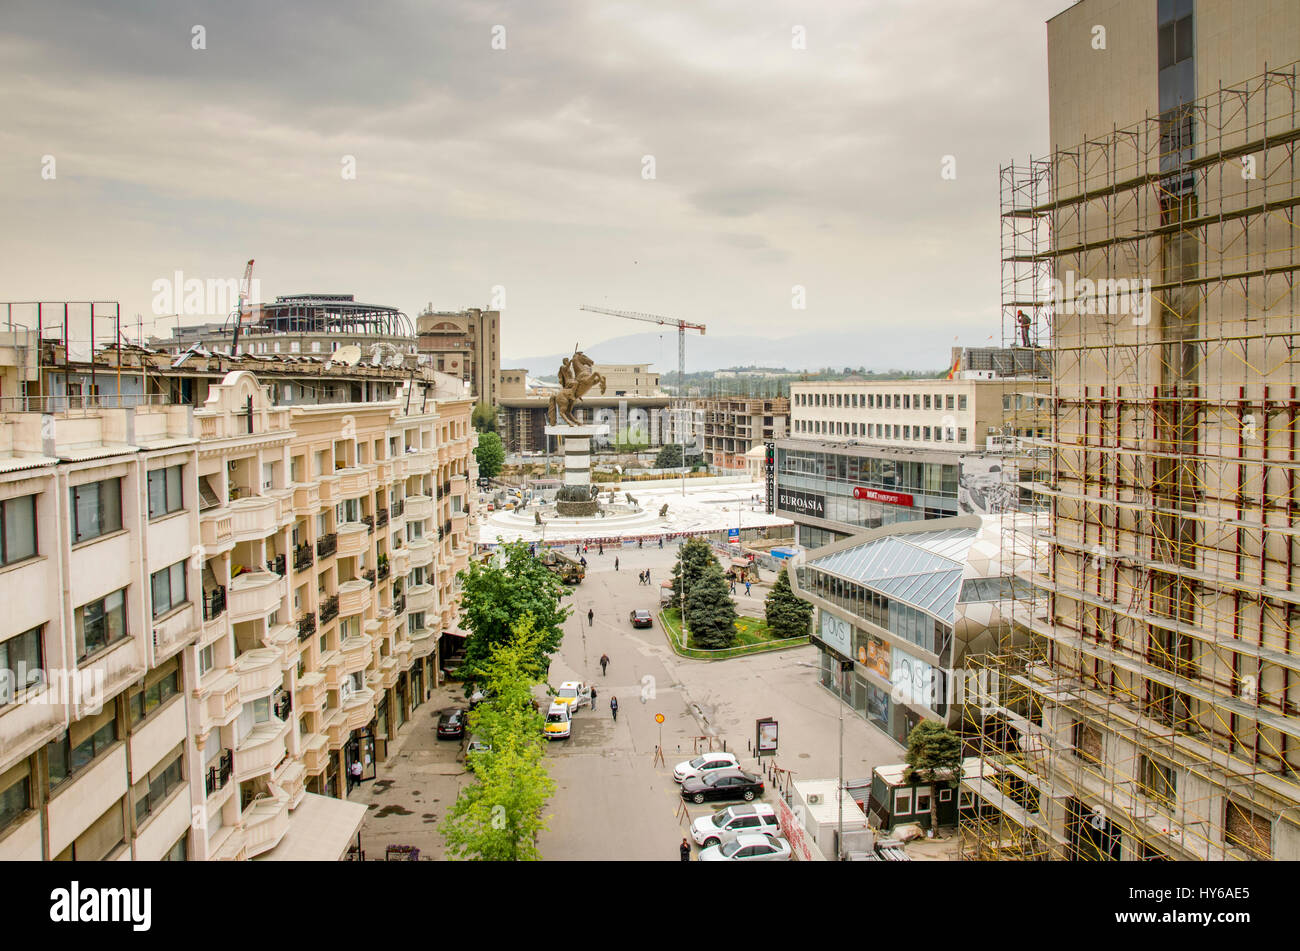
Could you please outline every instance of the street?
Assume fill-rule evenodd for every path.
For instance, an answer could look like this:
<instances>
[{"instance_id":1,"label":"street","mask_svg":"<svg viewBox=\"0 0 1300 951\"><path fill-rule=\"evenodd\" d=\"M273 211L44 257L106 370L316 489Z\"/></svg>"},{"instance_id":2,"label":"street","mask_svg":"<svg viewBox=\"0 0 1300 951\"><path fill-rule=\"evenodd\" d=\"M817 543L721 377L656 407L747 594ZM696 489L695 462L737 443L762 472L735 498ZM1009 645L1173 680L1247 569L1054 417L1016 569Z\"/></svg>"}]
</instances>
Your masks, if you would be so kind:
<instances>
[{"instance_id":1,"label":"street","mask_svg":"<svg viewBox=\"0 0 1300 951\"><path fill-rule=\"evenodd\" d=\"M780 723L780 751L774 761L799 779L834 777L838 770L838 701L816 682L816 650L810 646L711 663L677 657L669 648L657 616L658 582L670 578L677 547L589 551L587 576L565 601L573 607L562 647L549 669L551 685L574 679L597 685L596 710L583 709L574 719L572 739L549 744L549 767L558 789L547 808L548 823L539 844L547 860L678 860L678 847L692 820L723 805L692 805L681 815L679 788L671 776L673 766L695 754L698 737L713 735L715 747L735 752L746 770L758 769L750 750L756 718L772 715ZM461 785L469 780L458 744L434 738L437 710L460 703L464 695L457 684L450 684L417 711L415 727L405 729L389 762L351 798L372 804L361 833L368 858L381 858L386 844L415 844L426 858L442 858L441 838L435 830ZM873 765L901 761L902 749L851 711L844 712L844 766L847 779L867 778ZM742 614L759 615L773 574L767 571L748 599L739 586L737 602ZM638 606L656 612L654 628L632 629L627 614ZM610 715L609 698L617 696L621 705L617 722ZM636 575L648 566L653 584L640 586ZM607 675L602 677L598 661L603 652L611 658ZM653 761L662 734L663 763ZM587 609L594 610L594 623L588 626Z\"/></svg>"}]
</instances>

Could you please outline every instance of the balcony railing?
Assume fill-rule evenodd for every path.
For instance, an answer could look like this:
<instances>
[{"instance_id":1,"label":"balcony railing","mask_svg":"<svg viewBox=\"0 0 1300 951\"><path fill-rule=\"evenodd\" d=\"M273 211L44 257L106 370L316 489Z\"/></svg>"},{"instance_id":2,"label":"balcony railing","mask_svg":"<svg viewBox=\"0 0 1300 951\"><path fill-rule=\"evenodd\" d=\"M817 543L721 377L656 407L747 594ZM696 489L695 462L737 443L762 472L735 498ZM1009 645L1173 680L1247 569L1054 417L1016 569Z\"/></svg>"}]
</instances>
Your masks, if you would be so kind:
<instances>
[{"instance_id":1,"label":"balcony railing","mask_svg":"<svg viewBox=\"0 0 1300 951\"><path fill-rule=\"evenodd\" d=\"M361 573L362 578L369 582L370 587L376 587L376 570L366 570Z\"/></svg>"},{"instance_id":2,"label":"balcony railing","mask_svg":"<svg viewBox=\"0 0 1300 951\"><path fill-rule=\"evenodd\" d=\"M394 597L392 604L393 604L393 610L396 615L402 614L406 608L406 600L404 595Z\"/></svg>"},{"instance_id":3,"label":"balcony railing","mask_svg":"<svg viewBox=\"0 0 1300 951\"><path fill-rule=\"evenodd\" d=\"M375 529L375 517L371 515L363 515L361 520L367 527L368 532L373 533Z\"/></svg>"},{"instance_id":4,"label":"balcony railing","mask_svg":"<svg viewBox=\"0 0 1300 951\"><path fill-rule=\"evenodd\" d=\"M280 554L266 561L267 570L282 576L286 573L286 558L284 554Z\"/></svg>"},{"instance_id":5,"label":"balcony railing","mask_svg":"<svg viewBox=\"0 0 1300 951\"><path fill-rule=\"evenodd\" d=\"M390 576L391 570L391 565L386 561L379 564L377 571L377 576L379 580L385 580Z\"/></svg>"},{"instance_id":6,"label":"balcony railing","mask_svg":"<svg viewBox=\"0 0 1300 951\"><path fill-rule=\"evenodd\" d=\"M219 586L203 595L203 615L205 621L213 620L225 612L227 598L225 586Z\"/></svg>"},{"instance_id":7,"label":"balcony railing","mask_svg":"<svg viewBox=\"0 0 1300 951\"><path fill-rule=\"evenodd\" d=\"M451 489L451 483L449 479L442 483L440 495L444 495L450 493Z\"/></svg>"},{"instance_id":8,"label":"balcony railing","mask_svg":"<svg viewBox=\"0 0 1300 951\"><path fill-rule=\"evenodd\" d=\"M400 517L404 511L404 499L398 499L392 503L390 509L391 517L394 518Z\"/></svg>"},{"instance_id":9,"label":"balcony railing","mask_svg":"<svg viewBox=\"0 0 1300 951\"><path fill-rule=\"evenodd\" d=\"M319 538L316 544L316 550L318 557L325 558L334 554L337 550L337 534L333 533L329 533Z\"/></svg>"},{"instance_id":10,"label":"balcony railing","mask_svg":"<svg viewBox=\"0 0 1300 951\"><path fill-rule=\"evenodd\" d=\"M296 571L302 571L311 567L314 562L314 552L310 544L301 544L295 548L294 561L294 567Z\"/></svg>"},{"instance_id":11,"label":"balcony railing","mask_svg":"<svg viewBox=\"0 0 1300 951\"><path fill-rule=\"evenodd\" d=\"M336 595L328 598L321 607L320 616L320 620L322 624L328 623L339 615L339 597Z\"/></svg>"},{"instance_id":12,"label":"balcony railing","mask_svg":"<svg viewBox=\"0 0 1300 951\"><path fill-rule=\"evenodd\" d=\"M217 764L208 768L205 780L205 787L206 795L209 796L224 787L229 780L233 772L233 750L225 749L221 754Z\"/></svg>"},{"instance_id":13,"label":"balcony railing","mask_svg":"<svg viewBox=\"0 0 1300 951\"><path fill-rule=\"evenodd\" d=\"M385 526L389 523L389 510L386 508L382 508L377 510L376 525L381 528Z\"/></svg>"},{"instance_id":14,"label":"balcony railing","mask_svg":"<svg viewBox=\"0 0 1300 951\"><path fill-rule=\"evenodd\" d=\"M286 720L292 708L292 697L290 693L282 689L276 694L273 706L274 712L276 717L282 720Z\"/></svg>"},{"instance_id":15,"label":"balcony railing","mask_svg":"<svg viewBox=\"0 0 1300 951\"><path fill-rule=\"evenodd\" d=\"M316 632L316 616L314 612L308 612L301 616L298 621L298 637L300 641L304 640Z\"/></svg>"}]
</instances>

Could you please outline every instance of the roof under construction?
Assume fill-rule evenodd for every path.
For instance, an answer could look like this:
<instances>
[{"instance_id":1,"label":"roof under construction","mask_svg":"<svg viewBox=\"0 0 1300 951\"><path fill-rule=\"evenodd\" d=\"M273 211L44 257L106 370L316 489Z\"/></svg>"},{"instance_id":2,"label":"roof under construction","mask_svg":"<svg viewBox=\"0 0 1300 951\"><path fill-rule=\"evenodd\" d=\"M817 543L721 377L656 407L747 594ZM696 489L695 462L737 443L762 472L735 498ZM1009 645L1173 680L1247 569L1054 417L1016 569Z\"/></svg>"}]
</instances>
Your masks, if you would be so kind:
<instances>
[{"instance_id":1,"label":"roof under construction","mask_svg":"<svg viewBox=\"0 0 1300 951\"><path fill-rule=\"evenodd\" d=\"M247 327L248 331L256 333L315 333L376 334L412 337L415 329L406 314L396 308L357 302L351 294L304 294L277 297L274 302L257 306Z\"/></svg>"}]
</instances>

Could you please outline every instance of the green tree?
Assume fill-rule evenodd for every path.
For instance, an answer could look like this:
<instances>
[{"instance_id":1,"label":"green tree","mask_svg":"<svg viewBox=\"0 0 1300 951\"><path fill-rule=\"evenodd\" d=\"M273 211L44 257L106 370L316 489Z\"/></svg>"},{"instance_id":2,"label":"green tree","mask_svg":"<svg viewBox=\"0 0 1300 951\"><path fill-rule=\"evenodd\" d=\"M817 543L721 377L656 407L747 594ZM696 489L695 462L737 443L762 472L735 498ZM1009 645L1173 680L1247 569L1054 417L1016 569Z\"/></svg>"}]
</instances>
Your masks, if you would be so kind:
<instances>
[{"instance_id":1,"label":"green tree","mask_svg":"<svg viewBox=\"0 0 1300 951\"><path fill-rule=\"evenodd\" d=\"M494 432L482 432L478 438L478 444L474 451L478 463L480 476L486 478L494 478L501 470L505 461L505 450L499 435Z\"/></svg>"},{"instance_id":2,"label":"green tree","mask_svg":"<svg viewBox=\"0 0 1300 951\"><path fill-rule=\"evenodd\" d=\"M711 557L700 573L697 583L693 586L688 586L686 601L686 616L690 638L694 646L705 649L720 649L732 646L736 638L736 610L728 592L728 587L721 568L716 559Z\"/></svg>"},{"instance_id":3,"label":"green tree","mask_svg":"<svg viewBox=\"0 0 1300 951\"><path fill-rule=\"evenodd\" d=\"M787 568L783 565L777 580L765 600L765 618L768 626L774 635L782 638L804 636L809 633L814 609L811 603L798 597L794 592L789 581Z\"/></svg>"},{"instance_id":4,"label":"green tree","mask_svg":"<svg viewBox=\"0 0 1300 951\"><path fill-rule=\"evenodd\" d=\"M506 643L514 636L514 625L523 617L530 616L536 632L537 666L544 671L551 654L557 650L563 637L562 624L572 611L560 603L569 593L560 578L546 567L523 541L515 541L501 546L498 556L487 565L473 562L459 574L462 584L460 625L470 632L466 645L466 661L459 674L478 678L494 646Z\"/></svg>"},{"instance_id":5,"label":"green tree","mask_svg":"<svg viewBox=\"0 0 1300 951\"><path fill-rule=\"evenodd\" d=\"M490 432L497 432L497 418L498 408L486 402L479 402L472 411L471 421L474 428L481 433Z\"/></svg>"},{"instance_id":6,"label":"green tree","mask_svg":"<svg viewBox=\"0 0 1300 951\"><path fill-rule=\"evenodd\" d=\"M680 605L682 598L682 590L681 581L684 570L686 578L686 597L688 601L693 595L695 586L699 581L704 568L710 562L717 563L711 547L708 542L701 538L690 538L679 549L677 560L672 570L672 589L674 603Z\"/></svg>"},{"instance_id":7,"label":"green tree","mask_svg":"<svg viewBox=\"0 0 1300 951\"><path fill-rule=\"evenodd\" d=\"M491 861L535 861L541 858L536 839L546 824L541 810L556 788L544 765L543 717L531 704L532 689L543 677L538 661L545 635L535 627L532 617L525 615L515 623L509 641L492 645L480 673L491 698L470 714L470 727L492 750L475 754L468 762L476 781L463 788L440 826L449 857Z\"/></svg>"},{"instance_id":8,"label":"green tree","mask_svg":"<svg viewBox=\"0 0 1300 951\"><path fill-rule=\"evenodd\" d=\"M674 468L684 466L684 461L682 448L681 444L669 444L662 446L656 457L655 468Z\"/></svg>"},{"instance_id":9,"label":"green tree","mask_svg":"<svg viewBox=\"0 0 1300 951\"><path fill-rule=\"evenodd\" d=\"M930 829L937 829L938 784L943 781L955 789L962 775L962 757L960 739L941 722L927 720L917 724L909 734L905 761L908 767L905 778L907 782L927 782L931 785L930 810Z\"/></svg>"}]
</instances>

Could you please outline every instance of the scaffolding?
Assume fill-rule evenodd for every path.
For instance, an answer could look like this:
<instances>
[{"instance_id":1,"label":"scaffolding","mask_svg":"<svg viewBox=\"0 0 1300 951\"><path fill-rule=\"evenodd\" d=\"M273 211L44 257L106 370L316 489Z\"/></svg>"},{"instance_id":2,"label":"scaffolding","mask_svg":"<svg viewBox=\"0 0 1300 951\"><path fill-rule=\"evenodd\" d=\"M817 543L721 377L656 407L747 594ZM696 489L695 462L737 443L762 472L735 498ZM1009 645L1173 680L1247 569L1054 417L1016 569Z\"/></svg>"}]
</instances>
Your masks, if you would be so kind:
<instances>
[{"instance_id":1,"label":"scaffolding","mask_svg":"<svg viewBox=\"0 0 1300 951\"><path fill-rule=\"evenodd\" d=\"M963 732L969 755L987 756L998 777L968 789L982 804L962 826L964 855L983 858L1220 858L1292 855L1300 842L1300 645L1298 637L1297 348L1297 63L1051 155L1002 170L1002 316L1004 344L1052 348L1051 436L1041 441L1050 461L1039 482L1017 476L1019 490L1043 501L1038 515L1003 531L1003 566L1031 564L1027 596L1007 607L1027 648L971 662L999 674L1000 695L991 707L969 708Z\"/></svg>"}]
</instances>

